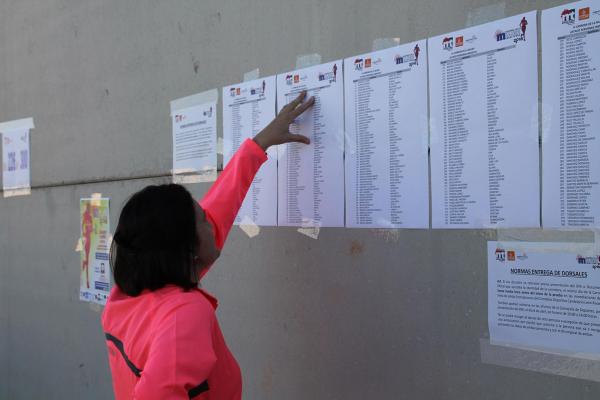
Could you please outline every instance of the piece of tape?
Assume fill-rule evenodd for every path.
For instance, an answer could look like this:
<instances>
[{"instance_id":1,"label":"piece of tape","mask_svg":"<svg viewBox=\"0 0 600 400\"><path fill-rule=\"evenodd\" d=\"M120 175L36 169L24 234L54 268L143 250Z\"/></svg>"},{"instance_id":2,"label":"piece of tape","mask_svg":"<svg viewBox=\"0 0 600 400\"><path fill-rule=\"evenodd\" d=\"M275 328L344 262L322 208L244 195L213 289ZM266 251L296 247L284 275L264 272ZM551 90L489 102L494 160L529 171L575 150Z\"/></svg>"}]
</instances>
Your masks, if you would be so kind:
<instances>
[{"instance_id":1,"label":"piece of tape","mask_svg":"<svg viewBox=\"0 0 600 400\"><path fill-rule=\"evenodd\" d=\"M499 247L509 247L514 250L522 252L551 253L576 253L582 256L588 256L592 257L598 255L597 246L595 242L594 232L590 231L577 231L518 229L497 230L497 241Z\"/></svg>"},{"instance_id":2,"label":"piece of tape","mask_svg":"<svg viewBox=\"0 0 600 400\"><path fill-rule=\"evenodd\" d=\"M253 238L259 235L260 231L260 227L254 223L254 221L248 216L244 216L241 221L239 225L239 227L249 238Z\"/></svg>"},{"instance_id":3,"label":"piece of tape","mask_svg":"<svg viewBox=\"0 0 600 400\"><path fill-rule=\"evenodd\" d=\"M29 187L22 187L24 188L10 189L4 189L3 192L3 197L7 198L10 197L20 196L29 195L31 194L31 188Z\"/></svg>"},{"instance_id":4,"label":"piece of tape","mask_svg":"<svg viewBox=\"0 0 600 400\"><path fill-rule=\"evenodd\" d=\"M322 59L320 54L316 53L310 53L312 54L308 54L298 55L296 58L296 69L304 68L320 64Z\"/></svg>"},{"instance_id":5,"label":"piece of tape","mask_svg":"<svg viewBox=\"0 0 600 400\"><path fill-rule=\"evenodd\" d=\"M222 155L223 155L224 149L224 145L223 138L219 136L217 138L217 154Z\"/></svg>"},{"instance_id":6,"label":"piece of tape","mask_svg":"<svg viewBox=\"0 0 600 400\"><path fill-rule=\"evenodd\" d=\"M75 249L75 252L81 252L83 249L83 242L82 238L78 238Z\"/></svg>"},{"instance_id":7,"label":"piece of tape","mask_svg":"<svg viewBox=\"0 0 600 400\"><path fill-rule=\"evenodd\" d=\"M466 27L469 27L489 22L495 20L500 19L505 17L505 9L506 7L504 2L502 2L476 8L470 11L467 16Z\"/></svg>"},{"instance_id":8,"label":"piece of tape","mask_svg":"<svg viewBox=\"0 0 600 400\"><path fill-rule=\"evenodd\" d=\"M208 103L217 103L219 96L217 89L212 89L206 91L185 97L173 100L170 102L171 112L171 116L175 113L180 110L189 108Z\"/></svg>"},{"instance_id":9,"label":"piece of tape","mask_svg":"<svg viewBox=\"0 0 600 400\"><path fill-rule=\"evenodd\" d=\"M182 184L187 184L209 182L214 182L217 178L217 168L212 168L208 170L198 171L194 171L193 173L183 174L178 171L180 170L175 170L173 174L173 183Z\"/></svg>"},{"instance_id":10,"label":"piece of tape","mask_svg":"<svg viewBox=\"0 0 600 400\"><path fill-rule=\"evenodd\" d=\"M92 206L97 207L101 206L102 200L102 194L100 193L92 193L90 197L91 201L92 202L90 202Z\"/></svg>"},{"instance_id":11,"label":"piece of tape","mask_svg":"<svg viewBox=\"0 0 600 400\"><path fill-rule=\"evenodd\" d=\"M393 47L400 45L400 38L398 37L389 37L387 38L377 38L373 40L372 45L372 51L376 51L385 49Z\"/></svg>"},{"instance_id":12,"label":"piece of tape","mask_svg":"<svg viewBox=\"0 0 600 400\"><path fill-rule=\"evenodd\" d=\"M541 124L541 143L545 143L548 141L552 124L553 108L551 104L547 103L540 102Z\"/></svg>"},{"instance_id":13,"label":"piece of tape","mask_svg":"<svg viewBox=\"0 0 600 400\"><path fill-rule=\"evenodd\" d=\"M251 81L259 78L260 76L260 70L261 69L257 68L256 69L249 71L243 74L243 82Z\"/></svg>"},{"instance_id":14,"label":"piece of tape","mask_svg":"<svg viewBox=\"0 0 600 400\"><path fill-rule=\"evenodd\" d=\"M533 371L599 382L600 382L600 361L594 355L582 354L573 354L571 355L505 346L491 343L489 339L480 338L480 345L481 359L482 363Z\"/></svg>"},{"instance_id":15,"label":"piece of tape","mask_svg":"<svg viewBox=\"0 0 600 400\"><path fill-rule=\"evenodd\" d=\"M0 124L0 132L7 131L26 129L35 129L33 118L29 117L31 118L27 118L9 121L4 122Z\"/></svg>"},{"instance_id":16,"label":"piece of tape","mask_svg":"<svg viewBox=\"0 0 600 400\"><path fill-rule=\"evenodd\" d=\"M320 222L315 221L311 219L303 219L301 227L297 229L298 232L313 239L317 240L320 232Z\"/></svg>"}]
</instances>

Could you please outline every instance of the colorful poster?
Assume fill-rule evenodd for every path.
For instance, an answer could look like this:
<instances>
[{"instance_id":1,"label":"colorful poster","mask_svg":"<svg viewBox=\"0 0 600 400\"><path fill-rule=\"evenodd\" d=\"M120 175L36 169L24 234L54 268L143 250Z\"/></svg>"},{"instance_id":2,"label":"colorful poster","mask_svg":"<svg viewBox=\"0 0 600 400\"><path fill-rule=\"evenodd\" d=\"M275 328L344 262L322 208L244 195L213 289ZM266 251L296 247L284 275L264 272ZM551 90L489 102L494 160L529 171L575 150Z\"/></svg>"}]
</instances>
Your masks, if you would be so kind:
<instances>
[{"instance_id":1,"label":"colorful poster","mask_svg":"<svg viewBox=\"0 0 600 400\"><path fill-rule=\"evenodd\" d=\"M109 198L86 198L80 200L81 260L80 277L80 300L105 305L110 291L110 268L109 263L110 241Z\"/></svg>"},{"instance_id":2,"label":"colorful poster","mask_svg":"<svg viewBox=\"0 0 600 400\"><path fill-rule=\"evenodd\" d=\"M3 193L4 197L7 197L30 194L30 152L29 137L30 129L34 128L32 118L24 119L6 122L0 124L0 134L2 137L2 171Z\"/></svg>"}]
</instances>

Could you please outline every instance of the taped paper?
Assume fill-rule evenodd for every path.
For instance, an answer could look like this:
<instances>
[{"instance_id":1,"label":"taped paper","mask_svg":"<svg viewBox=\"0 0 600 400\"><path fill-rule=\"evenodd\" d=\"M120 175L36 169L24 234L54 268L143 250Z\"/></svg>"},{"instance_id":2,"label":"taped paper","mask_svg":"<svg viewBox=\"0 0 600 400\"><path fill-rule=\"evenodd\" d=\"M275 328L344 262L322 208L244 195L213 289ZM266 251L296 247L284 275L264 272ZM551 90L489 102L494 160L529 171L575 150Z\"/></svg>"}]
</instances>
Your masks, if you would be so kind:
<instances>
[{"instance_id":1,"label":"taped paper","mask_svg":"<svg viewBox=\"0 0 600 400\"><path fill-rule=\"evenodd\" d=\"M216 179L218 158L217 149L217 120L216 116L218 96L218 91L214 89L194 95L171 101L173 153L173 181L177 183L191 183L212 181ZM195 177L177 177L178 174L189 174Z\"/></svg>"},{"instance_id":2,"label":"taped paper","mask_svg":"<svg viewBox=\"0 0 600 400\"><path fill-rule=\"evenodd\" d=\"M505 3L498 3L496 4L488 5L473 9L469 12L467 16L466 27L469 27L482 24L488 22L505 17Z\"/></svg>"},{"instance_id":3,"label":"taped paper","mask_svg":"<svg viewBox=\"0 0 600 400\"><path fill-rule=\"evenodd\" d=\"M256 69L249 71L243 74L243 82L251 81L259 78L260 76L260 70L261 69L257 68Z\"/></svg>"},{"instance_id":4,"label":"taped paper","mask_svg":"<svg viewBox=\"0 0 600 400\"><path fill-rule=\"evenodd\" d=\"M295 69L298 69L312 66L316 65L321 64L321 57L322 56L317 53L312 53L310 54L298 55L296 59L296 65Z\"/></svg>"},{"instance_id":5,"label":"taped paper","mask_svg":"<svg viewBox=\"0 0 600 400\"><path fill-rule=\"evenodd\" d=\"M102 201L101 202L102 196L102 194L100 193L92 193L90 197L91 201L91 205L95 207L99 207L101 205Z\"/></svg>"},{"instance_id":6,"label":"taped paper","mask_svg":"<svg viewBox=\"0 0 600 400\"><path fill-rule=\"evenodd\" d=\"M31 193L30 176L30 164L31 160L30 149L30 130L34 128L33 117L0 123L0 134L2 138L2 173L3 197L10 197L28 195Z\"/></svg>"},{"instance_id":7,"label":"taped paper","mask_svg":"<svg viewBox=\"0 0 600 400\"><path fill-rule=\"evenodd\" d=\"M372 47L372 51L376 51L381 50L388 48L393 47L400 45L400 38L398 37L391 37L387 38L377 38L373 40Z\"/></svg>"}]
</instances>

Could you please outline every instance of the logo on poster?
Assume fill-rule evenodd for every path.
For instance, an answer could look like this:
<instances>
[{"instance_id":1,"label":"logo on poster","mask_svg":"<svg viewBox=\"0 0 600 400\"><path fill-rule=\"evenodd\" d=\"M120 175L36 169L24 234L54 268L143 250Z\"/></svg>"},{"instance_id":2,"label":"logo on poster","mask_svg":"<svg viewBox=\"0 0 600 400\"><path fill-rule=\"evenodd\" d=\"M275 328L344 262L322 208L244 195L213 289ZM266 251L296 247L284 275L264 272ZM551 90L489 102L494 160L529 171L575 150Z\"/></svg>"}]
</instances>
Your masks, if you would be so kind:
<instances>
[{"instance_id":1,"label":"logo on poster","mask_svg":"<svg viewBox=\"0 0 600 400\"><path fill-rule=\"evenodd\" d=\"M456 39L456 47L462 47L464 43L464 37L462 36L457 36Z\"/></svg>"},{"instance_id":2,"label":"logo on poster","mask_svg":"<svg viewBox=\"0 0 600 400\"><path fill-rule=\"evenodd\" d=\"M319 72L318 75L318 80L321 81L329 81L329 83L336 82L337 76L337 68L338 70L337 64L334 64L331 72L327 72L323 73ZM370 65L370 60L369 62L369 67ZM365 68L366 66L366 61L365 63Z\"/></svg>"},{"instance_id":3,"label":"logo on poster","mask_svg":"<svg viewBox=\"0 0 600 400\"><path fill-rule=\"evenodd\" d=\"M177 123L181 122L185 120L185 115L180 115L178 114L174 116L175 120L176 124Z\"/></svg>"},{"instance_id":4,"label":"logo on poster","mask_svg":"<svg viewBox=\"0 0 600 400\"><path fill-rule=\"evenodd\" d=\"M203 114L203 116L210 118L212 116L213 112L213 108L211 105L209 109L204 111Z\"/></svg>"},{"instance_id":5,"label":"logo on poster","mask_svg":"<svg viewBox=\"0 0 600 400\"><path fill-rule=\"evenodd\" d=\"M586 8L580 8L579 11L579 20L585 20L589 19L590 15L590 8L588 7L584 7Z\"/></svg>"},{"instance_id":6,"label":"logo on poster","mask_svg":"<svg viewBox=\"0 0 600 400\"><path fill-rule=\"evenodd\" d=\"M564 9L561 14L562 23L565 24L573 24L575 21L575 17L576 13L575 9Z\"/></svg>"},{"instance_id":7,"label":"logo on poster","mask_svg":"<svg viewBox=\"0 0 600 400\"><path fill-rule=\"evenodd\" d=\"M512 39L515 44L521 41L526 41L526 31L528 22L524 16L519 24L519 28L512 29L507 31L498 30L494 33L497 42L509 39Z\"/></svg>"},{"instance_id":8,"label":"logo on poster","mask_svg":"<svg viewBox=\"0 0 600 400\"><path fill-rule=\"evenodd\" d=\"M506 259L506 253L504 249L497 248L495 252L495 256L497 261L504 262Z\"/></svg>"},{"instance_id":9,"label":"logo on poster","mask_svg":"<svg viewBox=\"0 0 600 400\"><path fill-rule=\"evenodd\" d=\"M355 70L360 71L363 69L364 65L364 60L361 58L356 58L354 62Z\"/></svg>"},{"instance_id":10,"label":"logo on poster","mask_svg":"<svg viewBox=\"0 0 600 400\"><path fill-rule=\"evenodd\" d=\"M600 268L600 255L598 256L587 257L579 255L578 254L576 258L579 265L580 264L591 264L593 269L597 269Z\"/></svg>"},{"instance_id":11,"label":"logo on poster","mask_svg":"<svg viewBox=\"0 0 600 400\"><path fill-rule=\"evenodd\" d=\"M442 44L444 50L452 50L454 46L454 42L453 37L444 37Z\"/></svg>"},{"instance_id":12,"label":"logo on poster","mask_svg":"<svg viewBox=\"0 0 600 400\"><path fill-rule=\"evenodd\" d=\"M509 250L506 252L507 260L510 261L515 261L516 259L515 251L511 250Z\"/></svg>"}]
</instances>

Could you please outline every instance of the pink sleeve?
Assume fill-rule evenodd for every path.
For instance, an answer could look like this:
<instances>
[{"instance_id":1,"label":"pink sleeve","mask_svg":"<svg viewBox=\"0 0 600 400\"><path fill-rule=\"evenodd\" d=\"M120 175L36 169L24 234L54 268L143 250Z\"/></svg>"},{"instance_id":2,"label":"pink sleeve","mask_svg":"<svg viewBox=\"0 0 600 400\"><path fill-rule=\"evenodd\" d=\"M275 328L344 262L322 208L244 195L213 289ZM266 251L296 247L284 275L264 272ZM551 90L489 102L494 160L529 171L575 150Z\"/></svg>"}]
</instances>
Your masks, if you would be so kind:
<instances>
[{"instance_id":1,"label":"pink sleeve","mask_svg":"<svg viewBox=\"0 0 600 400\"><path fill-rule=\"evenodd\" d=\"M194 303L181 306L163 319L159 324L156 334L151 346L147 362L144 366L141 377L134 390L134 399L139 400L181 400L191 398L189 394L205 389L209 390L207 380L216 362L216 356L213 349L212 333L215 322L214 311L207 305Z\"/></svg>"},{"instance_id":2,"label":"pink sleeve","mask_svg":"<svg viewBox=\"0 0 600 400\"><path fill-rule=\"evenodd\" d=\"M222 249L228 234L250 186L259 168L267 159L267 155L258 144L251 139L246 139L224 169L220 176L200 202L200 204L214 228L215 241L218 248Z\"/></svg>"}]
</instances>

